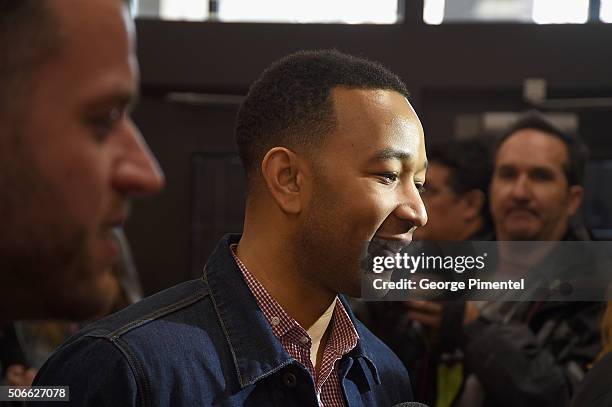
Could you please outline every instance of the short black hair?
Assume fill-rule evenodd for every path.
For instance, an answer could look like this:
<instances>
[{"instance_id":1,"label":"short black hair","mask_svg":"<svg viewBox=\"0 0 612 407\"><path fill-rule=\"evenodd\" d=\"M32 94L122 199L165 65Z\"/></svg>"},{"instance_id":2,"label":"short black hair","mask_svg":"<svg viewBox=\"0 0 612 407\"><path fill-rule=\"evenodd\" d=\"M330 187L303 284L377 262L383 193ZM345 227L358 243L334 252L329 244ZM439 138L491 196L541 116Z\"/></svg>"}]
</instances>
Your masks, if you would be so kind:
<instances>
[{"instance_id":1,"label":"short black hair","mask_svg":"<svg viewBox=\"0 0 612 407\"><path fill-rule=\"evenodd\" d=\"M59 42L53 14L48 8L48 1L38 0L0 0L0 117L4 116L9 110L22 101L21 97L27 93L28 78L32 71L43 61L56 51Z\"/></svg>"},{"instance_id":2,"label":"short black hair","mask_svg":"<svg viewBox=\"0 0 612 407\"><path fill-rule=\"evenodd\" d=\"M568 160L563 167L564 173L569 185L583 185L585 168L589 153L588 148L578 134L573 133L562 130L539 111L530 111L520 116L517 121L504 131L498 141L496 149L496 153L505 141L518 131L526 129L534 129L545 133L557 138L563 142L567 148Z\"/></svg>"},{"instance_id":3,"label":"short black hair","mask_svg":"<svg viewBox=\"0 0 612 407\"><path fill-rule=\"evenodd\" d=\"M269 149L276 146L283 146L289 148L306 148L319 146L325 136L335 128L336 122L331 90L336 87L343 87L357 89L370 89L393 90L407 97L408 93L405 85L400 78L376 62L345 54L335 50L298 51L273 63L252 85L238 112L235 134L239 153L249 179Z\"/></svg>"},{"instance_id":4,"label":"short black hair","mask_svg":"<svg viewBox=\"0 0 612 407\"><path fill-rule=\"evenodd\" d=\"M479 190L484 193L485 199L481 211L481 215L486 225L490 224L490 217L488 201L488 191L492 174L492 164L490 148L486 143L477 138L462 140L453 140L446 142L440 142L436 143L427 149L428 161L448 168L450 174L447 180L448 187L457 195L461 195L472 190Z\"/></svg>"}]
</instances>

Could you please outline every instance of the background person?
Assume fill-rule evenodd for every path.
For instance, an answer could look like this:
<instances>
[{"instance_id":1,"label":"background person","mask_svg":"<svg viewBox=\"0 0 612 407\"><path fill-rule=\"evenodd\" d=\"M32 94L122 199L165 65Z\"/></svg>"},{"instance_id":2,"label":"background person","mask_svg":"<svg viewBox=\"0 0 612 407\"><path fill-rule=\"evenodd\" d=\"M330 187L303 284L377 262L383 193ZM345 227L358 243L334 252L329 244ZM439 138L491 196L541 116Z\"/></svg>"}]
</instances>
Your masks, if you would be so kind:
<instances>
[{"instance_id":1,"label":"background person","mask_svg":"<svg viewBox=\"0 0 612 407\"><path fill-rule=\"evenodd\" d=\"M512 405L533 406L559 406L568 405L589 364L600 350L598 322L601 314L601 303L546 301L546 297L534 302L501 302L467 303L464 330L458 335L466 369L463 389L456 403L460 406L508 406ZM582 182L586 157L586 149L578 137L567 134L555 126L539 113L531 112L522 117L503 134L495 153L494 168L490 191L491 209L497 240L518 241L524 240L557 241L580 239L571 228L571 219L578 211L583 197ZM524 272L534 274L548 262L554 262L554 251L535 265L531 264Z\"/></svg>"},{"instance_id":2,"label":"background person","mask_svg":"<svg viewBox=\"0 0 612 407\"><path fill-rule=\"evenodd\" d=\"M437 144L428 149L428 156L429 162L425 190L422 196L428 215L428 224L415 231L415 239L421 240L438 241L490 240L492 236L492 228L489 210L488 189L492 171L490 153L484 142L477 139L454 141Z\"/></svg>"}]
</instances>

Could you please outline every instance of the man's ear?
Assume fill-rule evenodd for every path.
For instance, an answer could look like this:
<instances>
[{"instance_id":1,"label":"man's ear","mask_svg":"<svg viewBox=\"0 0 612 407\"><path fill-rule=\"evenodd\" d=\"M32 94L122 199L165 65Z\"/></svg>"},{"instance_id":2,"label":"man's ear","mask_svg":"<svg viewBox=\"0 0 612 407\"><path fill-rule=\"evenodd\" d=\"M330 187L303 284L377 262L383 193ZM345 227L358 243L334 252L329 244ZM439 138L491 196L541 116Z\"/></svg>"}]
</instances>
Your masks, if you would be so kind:
<instances>
[{"instance_id":1,"label":"man's ear","mask_svg":"<svg viewBox=\"0 0 612 407\"><path fill-rule=\"evenodd\" d=\"M477 189L473 189L468 191L461 196L464 203L464 212L465 218L470 220L480 216L481 211L485 202L485 195L483 191Z\"/></svg>"},{"instance_id":2,"label":"man's ear","mask_svg":"<svg viewBox=\"0 0 612 407\"><path fill-rule=\"evenodd\" d=\"M263 178L268 191L281 210L288 214L298 214L303 210L304 188L304 172L306 169L303 161L299 155L288 149L283 147L274 147L267 152L262 161L261 168Z\"/></svg>"},{"instance_id":3,"label":"man's ear","mask_svg":"<svg viewBox=\"0 0 612 407\"><path fill-rule=\"evenodd\" d=\"M567 214L571 217L577 212L582 202L583 197L584 193L583 187L579 185L572 185L569 187L568 206L568 210Z\"/></svg>"}]
</instances>

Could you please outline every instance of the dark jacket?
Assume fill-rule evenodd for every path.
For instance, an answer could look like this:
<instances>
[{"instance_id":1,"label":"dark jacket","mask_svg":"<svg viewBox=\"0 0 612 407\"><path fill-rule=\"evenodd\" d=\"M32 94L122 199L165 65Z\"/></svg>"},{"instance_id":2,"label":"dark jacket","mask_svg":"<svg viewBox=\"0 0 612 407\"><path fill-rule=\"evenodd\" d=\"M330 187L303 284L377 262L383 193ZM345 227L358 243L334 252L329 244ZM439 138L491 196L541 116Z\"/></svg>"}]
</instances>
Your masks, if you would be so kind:
<instances>
[{"instance_id":1,"label":"dark jacket","mask_svg":"<svg viewBox=\"0 0 612 407\"><path fill-rule=\"evenodd\" d=\"M519 406L558 407L567 406L583 376L587 366L601 349L598 325L603 308L602 304L585 302L546 302L517 304L525 307L521 317L514 318L509 322L492 321L485 318L480 318L466 327L463 343L464 362L468 372L473 372L483 386L486 397L484 406Z\"/></svg>"},{"instance_id":2,"label":"dark jacket","mask_svg":"<svg viewBox=\"0 0 612 407\"><path fill-rule=\"evenodd\" d=\"M596 363L586 376L577 393L570 407L607 407L612 406L612 353L609 353Z\"/></svg>"},{"instance_id":3,"label":"dark jacket","mask_svg":"<svg viewBox=\"0 0 612 407\"><path fill-rule=\"evenodd\" d=\"M203 278L181 284L152 296L88 327L63 345L41 369L34 385L70 385L70 404L77 406L316 406L317 402L313 379L305 368L290 357L273 334L230 253L229 245L238 242L240 236L234 235L223 238L206 265ZM413 399L407 372L397 357L353 316L346 301L342 299L360 337L356 347L338 362L343 391L349 406L389 406Z\"/></svg>"}]
</instances>

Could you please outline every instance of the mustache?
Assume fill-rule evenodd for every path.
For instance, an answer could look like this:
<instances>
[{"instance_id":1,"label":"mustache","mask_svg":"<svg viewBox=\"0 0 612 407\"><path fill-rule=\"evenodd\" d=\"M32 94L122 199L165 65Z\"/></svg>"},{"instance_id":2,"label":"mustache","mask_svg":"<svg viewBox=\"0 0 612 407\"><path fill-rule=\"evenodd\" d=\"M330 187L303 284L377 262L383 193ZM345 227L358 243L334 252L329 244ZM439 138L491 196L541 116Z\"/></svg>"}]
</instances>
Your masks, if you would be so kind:
<instances>
[{"instance_id":1,"label":"mustache","mask_svg":"<svg viewBox=\"0 0 612 407\"><path fill-rule=\"evenodd\" d=\"M506 209L505 214L509 214L516 211L521 211L528 212L535 216L539 216L539 212L529 204L514 204Z\"/></svg>"}]
</instances>

